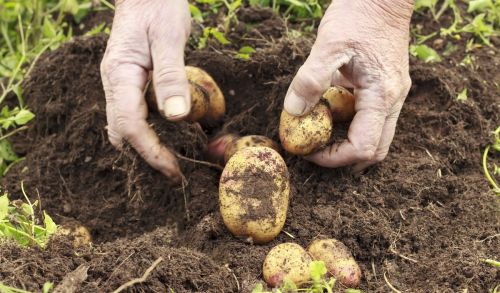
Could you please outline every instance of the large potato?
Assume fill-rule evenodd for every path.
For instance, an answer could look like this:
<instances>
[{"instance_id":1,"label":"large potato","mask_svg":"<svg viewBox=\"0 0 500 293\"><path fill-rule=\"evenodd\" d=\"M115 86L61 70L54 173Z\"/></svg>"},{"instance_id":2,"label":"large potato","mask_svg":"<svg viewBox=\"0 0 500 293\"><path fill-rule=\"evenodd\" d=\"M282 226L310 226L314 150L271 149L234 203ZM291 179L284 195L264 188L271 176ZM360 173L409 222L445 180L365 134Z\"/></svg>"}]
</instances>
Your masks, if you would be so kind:
<instances>
[{"instance_id":1,"label":"large potato","mask_svg":"<svg viewBox=\"0 0 500 293\"><path fill-rule=\"evenodd\" d=\"M208 110L206 114L203 118L204 123L211 124L218 121L224 117L225 111L225 100L222 92L217 84L209 74L203 70L197 67L189 66L185 66L186 71L188 80L200 86L207 94L209 99L209 103Z\"/></svg>"},{"instance_id":2,"label":"large potato","mask_svg":"<svg viewBox=\"0 0 500 293\"><path fill-rule=\"evenodd\" d=\"M332 120L330 111L327 105L320 102L313 108L311 112L304 116L298 117L290 115L283 109L280 119L279 133L280 139L284 149L293 154L300 155L307 155L319 149L327 144L330 138L332 131Z\"/></svg>"},{"instance_id":3,"label":"large potato","mask_svg":"<svg viewBox=\"0 0 500 293\"><path fill-rule=\"evenodd\" d=\"M225 224L229 231L236 236L244 238L253 243L266 243L275 238L280 232L285 223L288 206L290 188L289 181L289 174L285 162L275 150L267 147L249 147L236 152L228 161L222 173L220 180L219 192L220 210Z\"/></svg>"},{"instance_id":4,"label":"large potato","mask_svg":"<svg viewBox=\"0 0 500 293\"><path fill-rule=\"evenodd\" d=\"M347 287L354 288L359 285L361 278L361 270L347 247L341 242L335 239L316 239L308 246L308 252L314 260L319 260L324 262L329 273L331 275L341 283Z\"/></svg>"},{"instance_id":5,"label":"large potato","mask_svg":"<svg viewBox=\"0 0 500 293\"><path fill-rule=\"evenodd\" d=\"M269 147L279 152L279 147L276 142L265 136L259 135L248 135L231 141L227 146L224 153L224 161L226 162L238 151L242 149L247 147L251 147L264 146Z\"/></svg>"},{"instance_id":6,"label":"large potato","mask_svg":"<svg viewBox=\"0 0 500 293\"><path fill-rule=\"evenodd\" d=\"M351 121L355 114L355 99L352 93L346 89L339 86L335 86L330 88L323 94L323 98L328 102L332 116L333 122L342 122Z\"/></svg>"},{"instance_id":7,"label":"large potato","mask_svg":"<svg viewBox=\"0 0 500 293\"><path fill-rule=\"evenodd\" d=\"M263 266L263 275L264 279L269 286L274 287L279 286L286 279L294 282L298 286L299 286L310 281L310 264L312 260L311 256L299 245L294 243L284 243L276 246L270 250L265 259Z\"/></svg>"}]
</instances>

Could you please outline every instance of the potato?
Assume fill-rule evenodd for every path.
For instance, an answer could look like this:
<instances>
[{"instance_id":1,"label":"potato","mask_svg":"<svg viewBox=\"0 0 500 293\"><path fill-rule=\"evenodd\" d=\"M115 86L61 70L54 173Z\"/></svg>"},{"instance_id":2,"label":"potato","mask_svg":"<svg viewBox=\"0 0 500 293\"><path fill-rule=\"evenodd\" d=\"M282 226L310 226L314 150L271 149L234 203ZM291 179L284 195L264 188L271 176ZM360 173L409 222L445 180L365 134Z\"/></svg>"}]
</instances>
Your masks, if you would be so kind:
<instances>
[{"instance_id":1,"label":"potato","mask_svg":"<svg viewBox=\"0 0 500 293\"><path fill-rule=\"evenodd\" d=\"M327 144L330 138L332 131L332 119L330 111L325 103L320 102L314 107L310 113L304 116L298 117L290 115L283 109L280 119L279 133L280 139L284 149L292 154L301 155L307 155L321 148Z\"/></svg>"},{"instance_id":2,"label":"potato","mask_svg":"<svg viewBox=\"0 0 500 293\"><path fill-rule=\"evenodd\" d=\"M209 124L213 123L221 119L225 112L225 102L223 94L213 79L206 72L199 68L191 66L186 66L185 69L189 84L189 89L192 100L190 114L183 120L192 121L202 121ZM155 111L158 111L158 107L152 79L152 75L150 72L149 80L145 92L146 100L149 107Z\"/></svg>"},{"instance_id":3,"label":"potato","mask_svg":"<svg viewBox=\"0 0 500 293\"><path fill-rule=\"evenodd\" d=\"M223 165L227 162L224 158L226 149L236 140L240 138L238 135L230 133L226 134L220 134L215 137L208 143L207 148L207 155L209 160L217 163Z\"/></svg>"},{"instance_id":4,"label":"potato","mask_svg":"<svg viewBox=\"0 0 500 293\"><path fill-rule=\"evenodd\" d=\"M328 102L332 116L333 122L342 122L351 121L355 114L355 99L352 93L346 89L339 86L335 86L330 88L323 94L323 98Z\"/></svg>"},{"instance_id":5,"label":"potato","mask_svg":"<svg viewBox=\"0 0 500 293\"><path fill-rule=\"evenodd\" d=\"M284 243L276 246L270 250L265 259L263 265L263 275L264 279L269 286L274 287L281 285L284 280L287 279L294 282L298 286L299 286L310 281L310 264L312 260L311 256L299 245L294 243Z\"/></svg>"},{"instance_id":6,"label":"potato","mask_svg":"<svg viewBox=\"0 0 500 293\"><path fill-rule=\"evenodd\" d=\"M337 279L341 283L347 287L355 288L359 285L361 278L361 270L347 247L341 242L335 239L317 239L310 244L307 250L314 260L319 260L324 262L330 275Z\"/></svg>"},{"instance_id":7,"label":"potato","mask_svg":"<svg viewBox=\"0 0 500 293\"><path fill-rule=\"evenodd\" d=\"M191 98L191 109L189 115L184 120L191 121L200 121L204 117L205 117L208 112L209 108L209 99L208 94L204 91L202 87L194 83L190 82L189 86Z\"/></svg>"},{"instance_id":8,"label":"potato","mask_svg":"<svg viewBox=\"0 0 500 293\"><path fill-rule=\"evenodd\" d=\"M289 174L285 163L277 151L267 147L247 147L237 152L230 158L225 167L220 178L219 197L221 215L226 226L233 235L243 238L250 242L259 244L268 242L275 238L280 232L285 223L290 191Z\"/></svg>"},{"instance_id":9,"label":"potato","mask_svg":"<svg viewBox=\"0 0 500 293\"><path fill-rule=\"evenodd\" d=\"M269 147L273 149L279 153L279 147L276 142L265 136L259 135L248 135L231 141L227 146L224 153L224 161L226 162L238 151L244 148L249 147L264 146Z\"/></svg>"},{"instance_id":10,"label":"potato","mask_svg":"<svg viewBox=\"0 0 500 293\"><path fill-rule=\"evenodd\" d=\"M72 221L64 224L58 227L57 231L60 235L64 235L69 236L73 239L73 247L75 248L92 245L92 237L88 229L84 226L76 221Z\"/></svg>"},{"instance_id":11,"label":"potato","mask_svg":"<svg viewBox=\"0 0 500 293\"><path fill-rule=\"evenodd\" d=\"M209 99L209 103L208 110L206 114L202 120L207 124L212 124L222 119L225 113L225 100L222 92L216 83L213 79L208 73L201 69L197 67L190 66L186 66L185 69L186 69L187 77L189 81L198 85L206 92Z\"/></svg>"}]
</instances>

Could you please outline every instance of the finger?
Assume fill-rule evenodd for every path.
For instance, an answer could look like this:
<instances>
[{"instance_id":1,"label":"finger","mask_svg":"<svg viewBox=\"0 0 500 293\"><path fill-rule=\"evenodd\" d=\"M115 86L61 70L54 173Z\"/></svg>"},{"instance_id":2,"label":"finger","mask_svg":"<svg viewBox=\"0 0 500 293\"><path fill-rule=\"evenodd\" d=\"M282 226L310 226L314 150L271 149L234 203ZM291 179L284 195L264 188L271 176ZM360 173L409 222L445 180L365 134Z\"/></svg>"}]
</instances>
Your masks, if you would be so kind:
<instances>
[{"instance_id":1,"label":"finger","mask_svg":"<svg viewBox=\"0 0 500 293\"><path fill-rule=\"evenodd\" d=\"M388 116L383 127L381 138L373 159L365 162L358 163L352 166L351 173L358 174L368 167L373 165L384 160L387 155L389 151L390 146L393 140L396 128L397 121L400 113L401 107L394 113Z\"/></svg>"},{"instance_id":2,"label":"finger","mask_svg":"<svg viewBox=\"0 0 500 293\"><path fill-rule=\"evenodd\" d=\"M300 67L291 84L286 95L284 103L284 108L290 115L300 116L309 112L316 104L322 95L328 88L331 84L333 75L341 66L349 62L350 57L340 48L336 49L326 48L321 43L317 42L313 47L309 56L304 64Z\"/></svg>"},{"instance_id":3,"label":"finger","mask_svg":"<svg viewBox=\"0 0 500 293\"><path fill-rule=\"evenodd\" d=\"M337 167L346 166L361 162L371 161L374 157L380 141L387 114L385 107L385 102L383 98L375 94L373 90L363 89L358 89L354 92L356 99L356 114L349 128L348 136L348 140L344 142L335 144L305 158L319 165L326 167Z\"/></svg>"},{"instance_id":4,"label":"finger","mask_svg":"<svg viewBox=\"0 0 500 293\"><path fill-rule=\"evenodd\" d=\"M344 87L345 88L355 88L355 86L338 70L336 70L333 74L331 82L331 85L335 85Z\"/></svg>"},{"instance_id":5,"label":"finger","mask_svg":"<svg viewBox=\"0 0 500 293\"><path fill-rule=\"evenodd\" d=\"M188 82L185 70L184 61L184 47L189 35L190 25L189 21L190 19L187 1L177 1L179 5L186 6L179 8L180 13L173 14L172 17L177 19L168 19L159 17L150 28L148 35L154 70L153 73L153 83L155 90L159 110L162 111L169 120L177 121L185 117L189 114L191 107L191 100L188 87ZM163 4L167 10L168 1L164 1ZM180 27L172 27L172 23L182 26Z\"/></svg>"},{"instance_id":6,"label":"finger","mask_svg":"<svg viewBox=\"0 0 500 293\"><path fill-rule=\"evenodd\" d=\"M147 115L147 107L142 96L142 92L140 88L127 85L122 86L120 85L114 88L115 95L120 98L115 100L114 108L117 109L114 123L110 130L121 134L132 146L148 164L176 182L179 182L182 174L178 165L176 158L165 146L161 145L159 138L147 123L145 119ZM117 127L116 131L113 127Z\"/></svg>"}]
</instances>

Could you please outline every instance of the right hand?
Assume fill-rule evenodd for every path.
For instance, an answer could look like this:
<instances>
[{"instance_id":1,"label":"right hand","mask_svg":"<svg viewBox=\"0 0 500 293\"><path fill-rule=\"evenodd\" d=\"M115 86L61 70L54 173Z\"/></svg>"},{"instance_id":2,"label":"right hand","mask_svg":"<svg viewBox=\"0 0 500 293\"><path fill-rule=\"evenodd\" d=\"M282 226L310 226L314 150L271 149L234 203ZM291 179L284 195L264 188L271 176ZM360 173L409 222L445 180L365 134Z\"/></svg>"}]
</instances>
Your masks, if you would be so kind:
<instances>
[{"instance_id":1,"label":"right hand","mask_svg":"<svg viewBox=\"0 0 500 293\"><path fill-rule=\"evenodd\" d=\"M179 121L190 113L191 101L184 65L184 47L190 33L191 19L187 0L118 0L111 33L101 65L101 75L106 98L107 129L110 142L120 150L124 140L130 143L151 166L176 182L181 180L182 174L175 155L160 143L159 138L146 121L148 113L147 105L143 94L147 81L149 71L153 71L153 84L157 98L158 108L170 121Z\"/></svg>"}]
</instances>

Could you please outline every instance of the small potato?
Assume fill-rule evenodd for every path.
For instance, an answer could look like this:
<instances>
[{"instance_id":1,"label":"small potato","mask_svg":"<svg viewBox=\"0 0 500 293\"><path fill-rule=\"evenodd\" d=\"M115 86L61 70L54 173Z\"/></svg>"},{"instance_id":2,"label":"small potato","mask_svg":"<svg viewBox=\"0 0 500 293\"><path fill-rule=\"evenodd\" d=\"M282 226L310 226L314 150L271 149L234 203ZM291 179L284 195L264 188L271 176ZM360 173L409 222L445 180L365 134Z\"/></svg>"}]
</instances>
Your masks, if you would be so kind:
<instances>
[{"instance_id":1,"label":"small potato","mask_svg":"<svg viewBox=\"0 0 500 293\"><path fill-rule=\"evenodd\" d=\"M311 256L299 245L294 243L284 243L276 246L270 250L265 259L263 265L263 275L264 279L269 286L274 287L281 285L284 280L287 279L294 282L298 286L299 286L310 281L310 264L312 260Z\"/></svg>"},{"instance_id":2,"label":"small potato","mask_svg":"<svg viewBox=\"0 0 500 293\"><path fill-rule=\"evenodd\" d=\"M288 170L284 161L277 151L267 147L247 147L237 152L230 158L225 167L220 178L219 197L221 215L226 226L233 235L243 238L252 243L266 243L274 239L280 232L285 223L289 200L290 187Z\"/></svg>"},{"instance_id":3,"label":"small potato","mask_svg":"<svg viewBox=\"0 0 500 293\"><path fill-rule=\"evenodd\" d=\"M346 89L339 86L335 86L330 88L323 94L323 98L328 102L332 116L333 122L344 122L351 121L355 114L355 99L352 93Z\"/></svg>"},{"instance_id":4,"label":"small potato","mask_svg":"<svg viewBox=\"0 0 500 293\"><path fill-rule=\"evenodd\" d=\"M238 151L244 148L249 147L263 146L271 148L278 152L279 152L279 147L276 142L265 136L259 135L248 135L237 139L228 144L225 150L224 155L224 161L226 162Z\"/></svg>"},{"instance_id":5,"label":"small potato","mask_svg":"<svg viewBox=\"0 0 500 293\"><path fill-rule=\"evenodd\" d=\"M332 120L330 111L326 104L319 102L309 114L301 117L292 116L283 109L280 119L279 133L280 139L284 149L292 154L301 155L307 155L319 149L327 144L330 138L332 131Z\"/></svg>"},{"instance_id":6,"label":"small potato","mask_svg":"<svg viewBox=\"0 0 500 293\"><path fill-rule=\"evenodd\" d=\"M73 247L76 248L91 245L92 241L92 237L89 231L86 227L75 221L69 222L58 227L57 231L60 235L64 235L69 236L73 239Z\"/></svg>"},{"instance_id":7,"label":"small potato","mask_svg":"<svg viewBox=\"0 0 500 293\"><path fill-rule=\"evenodd\" d=\"M355 288L359 285L361 278L361 269L346 246L341 242L335 239L316 239L308 246L308 252L314 260L319 260L324 262L330 275L337 279L341 283L347 287Z\"/></svg>"},{"instance_id":8,"label":"small potato","mask_svg":"<svg viewBox=\"0 0 500 293\"><path fill-rule=\"evenodd\" d=\"M198 85L207 93L209 99L209 103L208 110L206 114L203 119L204 122L208 124L212 124L222 119L225 113L225 100L222 92L216 83L213 79L208 73L201 69L197 67L190 66L186 66L185 69L186 69L187 77L189 81Z\"/></svg>"},{"instance_id":9,"label":"small potato","mask_svg":"<svg viewBox=\"0 0 500 293\"><path fill-rule=\"evenodd\" d=\"M227 134L219 134L208 143L207 148L207 155L209 160L219 164L223 165L228 161L224 159L226 150L229 146L233 144L235 140L241 138L235 134L229 133Z\"/></svg>"}]
</instances>

